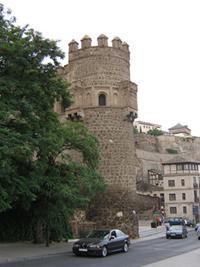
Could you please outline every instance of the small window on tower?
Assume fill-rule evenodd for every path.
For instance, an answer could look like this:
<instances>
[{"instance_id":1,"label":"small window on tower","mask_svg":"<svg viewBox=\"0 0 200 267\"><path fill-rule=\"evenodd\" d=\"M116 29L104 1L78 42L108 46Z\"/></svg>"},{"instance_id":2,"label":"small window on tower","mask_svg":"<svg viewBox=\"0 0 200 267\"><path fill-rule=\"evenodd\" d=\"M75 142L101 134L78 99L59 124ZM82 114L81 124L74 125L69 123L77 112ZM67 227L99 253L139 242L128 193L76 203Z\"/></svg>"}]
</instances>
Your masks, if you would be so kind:
<instances>
[{"instance_id":1,"label":"small window on tower","mask_svg":"<svg viewBox=\"0 0 200 267\"><path fill-rule=\"evenodd\" d=\"M105 94L100 94L99 97L99 106L106 106L106 98Z\"/></svg>"}]
</instances>

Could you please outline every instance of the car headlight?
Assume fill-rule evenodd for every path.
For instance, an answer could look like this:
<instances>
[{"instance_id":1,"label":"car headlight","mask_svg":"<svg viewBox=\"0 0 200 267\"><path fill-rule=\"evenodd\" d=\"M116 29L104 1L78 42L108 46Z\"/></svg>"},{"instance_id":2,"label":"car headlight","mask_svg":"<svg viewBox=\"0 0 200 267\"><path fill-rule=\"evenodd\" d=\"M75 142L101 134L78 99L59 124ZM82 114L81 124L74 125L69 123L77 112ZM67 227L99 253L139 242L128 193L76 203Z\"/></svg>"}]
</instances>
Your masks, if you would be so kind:
<instances>
[{"instance_id":1,"label":"car headlight","mask_svg":"<svg viewBox=\"0 0 200 267\"><path fill-rule=\"evenodd\" d=\"M91 248L100 248L100 245L98 244L92 244L88 246Z\"/></svg>"},{"instance_id":2,"label":"car headlight","mask_svg":"<svg viewBox=\"0 0 200 267\"><path fill-rule=\"evenodd\" d=\"M76 243L72 246L75 247L79 247L79 244L76 244Z\"/></svg>"}]
</instances>

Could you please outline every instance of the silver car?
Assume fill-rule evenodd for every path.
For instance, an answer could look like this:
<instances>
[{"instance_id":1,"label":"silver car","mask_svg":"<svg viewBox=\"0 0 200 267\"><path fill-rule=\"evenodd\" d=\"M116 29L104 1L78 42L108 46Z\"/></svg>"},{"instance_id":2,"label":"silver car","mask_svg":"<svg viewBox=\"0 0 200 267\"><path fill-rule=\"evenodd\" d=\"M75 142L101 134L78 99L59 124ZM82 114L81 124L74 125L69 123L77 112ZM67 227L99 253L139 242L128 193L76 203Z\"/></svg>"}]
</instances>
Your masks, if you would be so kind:
<instances>
[{"instance_id":1,"label":"silver car","mask_svg":"<svg viewBox=\"0 0 200 267\"><path fill-rule=\"evenodd\" d=\"M171 225L166 231L166 237L167 239L172 238L186 238L188 233L186 226L182 225Z\"/></svg>"}]
</instances>

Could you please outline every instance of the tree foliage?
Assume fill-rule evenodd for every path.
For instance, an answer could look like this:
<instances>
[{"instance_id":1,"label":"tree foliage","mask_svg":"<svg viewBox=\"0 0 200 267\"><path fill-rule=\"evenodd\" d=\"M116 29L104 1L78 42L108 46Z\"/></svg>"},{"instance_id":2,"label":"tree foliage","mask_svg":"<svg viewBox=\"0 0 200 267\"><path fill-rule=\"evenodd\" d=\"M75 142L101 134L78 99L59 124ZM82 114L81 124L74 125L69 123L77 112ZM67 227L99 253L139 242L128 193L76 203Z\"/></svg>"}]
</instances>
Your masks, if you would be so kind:
<instances>
[{"instance_id":1,"label":"tree foliage","mask_svg":"<svg viewBox=\"0 0 200 267\"><path fill-rule=\"evenodd\" d=\"M133 132L134 134L138 134L139 132L136 126L134 127L133 128Z\"/></svg>"},{"instance_id":2,"label":"tree foliage","mask_svg":"<svg viewBox=\"0 0 200 267\"><path fill-rule=\"evenodd\" d=\"M0 191L1 233L8 218L21 220L21 224L29 225L27 236L37 239L37 230L42 228L42 233L46 232L46 240L50 234L59 230L61 235L65 232L67 227L66 223L70 216L77 207L83 207L94 195L96 191L101 190L104 186L99 175L96 170L98 162L98 143L95 137L91 135L82 123L71 123L61 124L57 115L53 110L55 100L62 101L66 108L70 103L69 85L58 75L57 69L60 65L60 61L64 56L63 52L58 48L56 41L43 38L41 34L26 26L22 27L16 26L15 21L10 12L6 12L4 7L0 4L0 135ZM80 152L82 156L82 161L78 163L71 158L69 153L63 153L72 149ZM15 235L10 239L18 239ZM19 219L18 213L23 214ZM7 226L7 234L10 228ZM0 239L4 237L0 234Z\"/></svg>"},{"instance_id":3,"label":"tree foliage","mask_svg":"<svg viewBox=\"0 0 200 267\"><path fill-rule=\"evenodd\" d=\"M147 134L155 136L158 136L163 135L163 131L158 129L152 129L154 130L149 130L147 133Z\"/></svg>"},{"instance_id":4,"label":"tree foliage","mask_svg":"<svg viewBox=\"0 0 200 267\"><path fill-rule=\"evenodd\" d=\"M175 149L171 148L166 148L166 152L170 154L177 154L179 152Z\"/></svg>"}]
</instances>

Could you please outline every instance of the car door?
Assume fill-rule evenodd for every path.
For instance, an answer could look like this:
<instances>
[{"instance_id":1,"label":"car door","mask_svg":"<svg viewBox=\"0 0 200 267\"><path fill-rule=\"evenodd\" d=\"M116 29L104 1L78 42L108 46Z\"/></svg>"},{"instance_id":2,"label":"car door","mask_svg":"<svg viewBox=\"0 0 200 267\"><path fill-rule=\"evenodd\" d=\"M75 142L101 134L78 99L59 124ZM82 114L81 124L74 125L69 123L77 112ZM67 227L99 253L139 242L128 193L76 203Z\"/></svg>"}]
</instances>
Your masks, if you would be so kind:
<instances>
[{"instance_id":1,"label":"car door","mask_svg":"<svg viewBox=\"0 0 200 267\"><path fill-rule=\"evenodd\" d=\"M118 240L118 248L123 249L124 245L124 244L126 241L127 236L121 231L120 230L116 230L116 232Z\"/></svg>"},{"instance_id":2,"label":"car door","mask_svg":"<svg viewBox=\"0 0 200 267\"><path fill-rule=\"evenodd\" d=\"M109 241L107 246L110 251L113 251L118 249L119 247L119 237L118 239L117 234L115 230L112 230L110 233Z\"/></svg>"}]
</instances>

